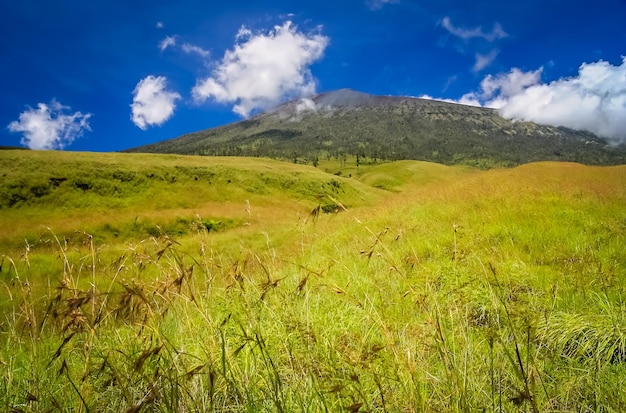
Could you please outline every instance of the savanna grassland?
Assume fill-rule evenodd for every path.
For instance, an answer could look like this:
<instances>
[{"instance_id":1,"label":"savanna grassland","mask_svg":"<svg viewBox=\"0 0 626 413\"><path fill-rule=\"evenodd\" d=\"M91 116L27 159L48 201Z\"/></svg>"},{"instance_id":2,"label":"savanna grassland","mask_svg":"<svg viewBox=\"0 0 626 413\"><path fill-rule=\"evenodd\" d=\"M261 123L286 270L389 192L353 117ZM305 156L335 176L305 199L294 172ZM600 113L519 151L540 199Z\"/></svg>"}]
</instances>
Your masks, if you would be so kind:
<instances>
[{"instance_id":1,"label":"savanna grassland","mask_svg":"<svg viewBox=\"0 0 626 413\"><path fill-rule=\"evenodd\" d=\"M321 412L472 412L476 411L581 412L626 412L626 166L594 167L570 163L539 163L486 171L414 161L361 165L320 162L317 168L262 159L18 151L0 151L0 409L4 411L149 412Z\"/></svg>"}]
</instances>

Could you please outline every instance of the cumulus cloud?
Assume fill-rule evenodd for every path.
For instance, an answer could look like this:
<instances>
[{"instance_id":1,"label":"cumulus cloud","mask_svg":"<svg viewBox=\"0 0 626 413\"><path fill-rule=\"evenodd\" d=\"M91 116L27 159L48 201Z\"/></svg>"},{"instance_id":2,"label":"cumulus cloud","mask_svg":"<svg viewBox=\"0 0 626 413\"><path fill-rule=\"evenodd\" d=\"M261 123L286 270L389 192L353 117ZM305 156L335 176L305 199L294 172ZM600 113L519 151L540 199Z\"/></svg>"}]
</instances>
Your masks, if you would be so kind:
<instances>
[{"instance_id":1,"label":"cumulus cloud","mask_svg":"<svg viewBox=\"0 0 626 413\"><path fill-rule=\"evenodd\" d=\"M621 65L614 65L602 60L581 65L576 76L560 79L547 83L541 83L542 68L532 71L523 71L515 67L507 73L486 76L481 82L479 91L467 93L460 100L439 99L458 103L496 108L504 118L527 121L546 125L561 126L588 131L605 138L614 143L626 143L626 57L622 57Z\"/></svg>"},{"instance_id":2,"label":"cumulus cloud","mask_svg":"<svg viewBox=\"0 0 626 413\"><path fill-rule=\"evenodd\" d=\"M39 103L36 109L30 108L20 114L19 119L10 123L7 128L12 132L23 133L21 144L31 149L41 150L52 149L62 149L71 143L83 134L85 130L91 130L88 121L92 114L83 114L79 111L72 114L67 114L72 108L62 105L54 99L50 104Z\"/></svg>"},{"instance_id":3,"label":"cumulus cloud","mask_svg":"<svg viewBox=\"0 0 626 413\"><path fill-rule=\"evenodd\" d=\"M150 75L140 81L136 86L133 92L132 114L131 118L134 124L142 130L146 130L148 126L157 125L161 125L173 115L175 107L175 102L182 97L176 92L166 90L166 78L162 76L157 77Z\"/></svg>"},{"instance_id":4,"label":"cumulus cloud","mask_svg":"<svg viewBox=\"0 0 626 413\"><path fill-rule=\"evenodd\" d=\"M176 45L176 41L175 37L171 36L167 36L159 43L159 47L161 51L165 51L168 47L172 47Z\"/></svg>"},{"instance_id":5,"label":"cumulus cloud","mask_svg":"<svg viewBox=\"0 0 626 413\"><path fill-rule=\"evenodd\" d=\"M311 95L315 92L316 85L309 66L321 58L325 49L329 42L328 38L318 33L303 34L289 20L281 26L276 26L270 32L255 34L243 26L237 34L234 47L227 52L208 78L199 79L191 92L196 102L202 102L208 99L212 99L220 103L234 103L233 111L246 118L255 109L266 109L277 104L283 99Z\"/></svg>"},{"instance_id":6,"label":"cumulus cloud","mask_svg":"<svg viewBox=\"0 0 626 413\"><path fill-rule=\"evenodd\" d=\"M441 26L453 35L466 40L474 38L481 38L489 42L492 42L498 39L504 38L508 36L499 23L495 23L494 27L491 32L484 32L481 26L474 28L463 28L454 26L448 16L445 16L441 22Z\"/></svg>"},{"instance_id":7,"label":"cumulus cloud","mask_svg":"<svg viewBox=\"0 0 626 413\"><path fill-rule=\"evenodd\" d=\"M493 97L496 96L501 99L506 100L511 97L520 94L527 88L540 83L543 68L533 71L524 72L517 68L514 68L507 73L501 74L495 76L491 75L486 76L481 82L481 96L485 99L491 99L490 106L497 107L502 105L494 105Z\"/></svg>"},{"instance_id":8,"label":"cumulus cloud","mask_svg":"<svg viewBox=\"0 0 626 413\"><path fill-rule=\"evenodd\" d=\"M593 63L585 63L580 66L577 76L558 80L545 84L532 84L518 92L504 97L505 102L500 108L501 115L508 118L533 121L538 123L586 130L616 142L626 143L626 57L624 57L620 66L614 66L604 60Z\"/></svg>"},{"instance_id":9,"label":"cumulus cloud","mask_svg":"<svg viewBox=\"0 0 626 413\"><path fill-rule=\"evenodd\" d=\"M480 83L480 91L467 93L457 100L451 99L437 99L445 101L473 106L483 106L498 109L504 106L511 97L523 92L528 87L540 83L543 67L535 71L524 72L517 68L514 68L507 73L499 74L495 76L491 75L487 75Z\"/></svg>"}]
</instances>

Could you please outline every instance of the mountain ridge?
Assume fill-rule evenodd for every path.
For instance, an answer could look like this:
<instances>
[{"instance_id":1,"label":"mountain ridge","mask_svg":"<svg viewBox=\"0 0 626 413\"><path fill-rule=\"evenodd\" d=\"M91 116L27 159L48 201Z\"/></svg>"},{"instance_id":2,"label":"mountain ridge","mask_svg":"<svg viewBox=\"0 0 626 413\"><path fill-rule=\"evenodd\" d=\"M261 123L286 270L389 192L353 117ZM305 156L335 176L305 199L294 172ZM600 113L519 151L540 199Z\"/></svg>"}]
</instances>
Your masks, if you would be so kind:
<instances>
[{"instance_id":1,"label":"mountain ridge","mask_svg":"<svg viewBox=\"0 0 626 413\"><path fill-rule=\"evenodd\" d=\"M245 120L180 136L176 138L127 150L127 152L146 152L209 155L268 157L302 163L316 163L316 159L357 157L364 161L412 159L449 164L463 164L486 168L497 166L512 166L535 161L572 161L586 164L609 165L626 163L626 145L612 146L604 139L589 132L505 119L495 109L478 107L413 97L373 95L349 89L340 89L305 98L295 99Z\"/></svg>"}]
</instances>

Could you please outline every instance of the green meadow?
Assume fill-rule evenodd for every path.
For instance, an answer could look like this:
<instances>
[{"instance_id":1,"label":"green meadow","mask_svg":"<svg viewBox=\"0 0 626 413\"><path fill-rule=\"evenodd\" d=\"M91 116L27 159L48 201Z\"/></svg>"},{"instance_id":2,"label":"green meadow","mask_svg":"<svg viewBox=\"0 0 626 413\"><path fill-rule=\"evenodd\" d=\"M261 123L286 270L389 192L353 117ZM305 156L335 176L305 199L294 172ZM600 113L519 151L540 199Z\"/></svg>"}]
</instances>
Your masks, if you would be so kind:
<instances>
[{"instance_id":1,"label":"green meadow","mask_svg":"<svg viewBox=\"0 0 626 413\"><path fill-rule=\"evenodd\" d=\"M0 159L0 410L18 412L625 412L626 408L626 166L599 167L570 163L532 163L509 169L480 170L415 161L355 165L355 160L320 161L318 167L251 158L3 150Z\"/></svg>"}]
</instances>

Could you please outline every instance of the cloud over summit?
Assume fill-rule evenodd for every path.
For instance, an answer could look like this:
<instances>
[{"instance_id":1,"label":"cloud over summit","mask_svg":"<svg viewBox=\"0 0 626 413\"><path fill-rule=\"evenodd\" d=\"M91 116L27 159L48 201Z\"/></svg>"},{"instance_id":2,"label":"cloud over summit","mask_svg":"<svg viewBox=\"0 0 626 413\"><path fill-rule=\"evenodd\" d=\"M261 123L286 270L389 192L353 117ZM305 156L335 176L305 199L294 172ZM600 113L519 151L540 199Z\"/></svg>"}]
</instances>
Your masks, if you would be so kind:
<instances>
[{"instance_id":1,"label":"cloud over summit","mask_svg":"<svg viewBox=\"0 0 626 413\"><path fill-rule=\"evenodd\" d=\"M237 34L233 48L227 51L209 76L198 80L192 91L193 98L200 103L210 98L219 103L234 103L233 111L246 118L253 110L266 109L277 104L283 99L309 95L315 93L316 83L310 70L310 65L321 58L330 39L318 33L303 33L289 21L280 26L276 26L267 33L254 33L243 26Z\"/></svg>"}]
</instances>

